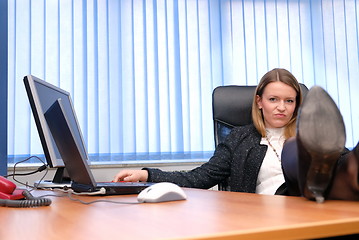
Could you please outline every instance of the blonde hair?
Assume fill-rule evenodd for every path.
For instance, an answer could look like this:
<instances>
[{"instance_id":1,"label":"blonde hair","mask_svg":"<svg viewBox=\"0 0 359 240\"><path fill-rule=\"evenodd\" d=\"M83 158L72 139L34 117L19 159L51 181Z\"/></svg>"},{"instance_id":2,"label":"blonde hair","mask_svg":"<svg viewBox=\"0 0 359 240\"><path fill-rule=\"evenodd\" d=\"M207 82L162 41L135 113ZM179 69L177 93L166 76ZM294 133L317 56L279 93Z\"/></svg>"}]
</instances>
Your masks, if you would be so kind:
<instances>
[{"instance_id":1,"label":"blonde hair","mask_svg":"<svg viewBox=\"0 0 359 240\"><path fill-rule=\"evenodd\" d=\"M285 126L284 132L284 136L287 140L290 137L295 136L296 132L296 121L299 107L302 101L302 95L301 88L297 80L288 70L279 68L275 68L264 75L260 81L255 91L253 100L252 105L252 117L254 125L260 134L264 137L266 136L266 130L263 116L262 111L259 107L256 100L257 98L256 96L262 97L262 95L266 87L270 83L279 81L286 84L293 88L297 92L296 99L296 106L292 118Z\"/></svg>"}]
</instances>

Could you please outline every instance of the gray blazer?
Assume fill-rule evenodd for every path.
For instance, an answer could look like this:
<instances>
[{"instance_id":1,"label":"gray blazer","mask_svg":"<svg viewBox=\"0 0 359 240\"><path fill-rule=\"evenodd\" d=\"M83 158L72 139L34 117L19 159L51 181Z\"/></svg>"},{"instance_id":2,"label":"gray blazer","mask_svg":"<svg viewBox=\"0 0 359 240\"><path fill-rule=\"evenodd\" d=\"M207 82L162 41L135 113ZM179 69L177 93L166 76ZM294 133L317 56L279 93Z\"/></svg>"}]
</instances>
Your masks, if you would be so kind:
<instances>
[{"instance_id":1,"label":"gray blazer","mask_svg":"<svg viewBox=\"0 0 359 240\"><path fill-rule=\"evenodd\" d=\"M229 186L231 191L255 193L256 189L256 184L259 171L267 150L267 145L260 145L261 136L256 129L253 124L249 125L233 128L231 132L226 139L224 143L219 144L216 149L213 156L208 161L199 167L187 172L183 171L166 172L159 169L143 168L148 171L149 175L148 182L172 182L184 187L207 189L216 185L229 177Z\"/></svg>"}]
</instances>

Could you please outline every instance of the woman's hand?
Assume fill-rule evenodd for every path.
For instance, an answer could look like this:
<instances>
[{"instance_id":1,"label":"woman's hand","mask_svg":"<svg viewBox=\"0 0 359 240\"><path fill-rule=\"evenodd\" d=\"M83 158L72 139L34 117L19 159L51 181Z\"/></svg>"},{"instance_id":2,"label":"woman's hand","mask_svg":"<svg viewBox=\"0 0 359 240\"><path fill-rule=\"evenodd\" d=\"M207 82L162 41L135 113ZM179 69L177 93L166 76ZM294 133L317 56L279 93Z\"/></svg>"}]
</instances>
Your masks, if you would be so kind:
<instances>
[{"instance_id":1,"label":"woman's hand","mask_svg":"<svg viewBox=\"0 0 359 240\"><path fill-rule=\"evenodd\" d=\"M147 170L122 170L115 176L113 181L116 182L122 181L129 182L146 182L148 178L148 174Z\"/></svg>"}]
</instances>

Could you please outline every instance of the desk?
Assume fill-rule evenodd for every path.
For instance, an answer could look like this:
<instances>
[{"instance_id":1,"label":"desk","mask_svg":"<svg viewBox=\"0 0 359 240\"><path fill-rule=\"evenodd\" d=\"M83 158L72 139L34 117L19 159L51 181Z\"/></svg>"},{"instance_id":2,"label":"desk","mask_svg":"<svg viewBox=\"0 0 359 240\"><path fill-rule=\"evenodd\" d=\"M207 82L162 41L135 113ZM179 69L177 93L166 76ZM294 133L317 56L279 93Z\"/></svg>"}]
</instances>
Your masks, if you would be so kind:
<instances>
[{"instance_id":1,"label":"desk","mask_svg":"<svg viewBox=\"0 0 359 240\"><path fill-rule=\"evenodd\" d=\"M160 203L148 203L128 205L99 202L89 205L85 205L71 200L67 197L49 197L54 201L50 207L28 208L0 208L0 239L32 239L43 240L60 239L64 240L77 239L215 239L283 239L314 238L359 233L359 203L346 201L326 201L323 205L299 197L269 196L253 194L191 189L184 188L188 198L184 201L179 201ZM126 196L113 196L101 197L75 196L86 201L101 199L136 202L136 195L128 195ZM53 192L37 191L33 195L55 194Z\"/></svg>"}]
</instances>

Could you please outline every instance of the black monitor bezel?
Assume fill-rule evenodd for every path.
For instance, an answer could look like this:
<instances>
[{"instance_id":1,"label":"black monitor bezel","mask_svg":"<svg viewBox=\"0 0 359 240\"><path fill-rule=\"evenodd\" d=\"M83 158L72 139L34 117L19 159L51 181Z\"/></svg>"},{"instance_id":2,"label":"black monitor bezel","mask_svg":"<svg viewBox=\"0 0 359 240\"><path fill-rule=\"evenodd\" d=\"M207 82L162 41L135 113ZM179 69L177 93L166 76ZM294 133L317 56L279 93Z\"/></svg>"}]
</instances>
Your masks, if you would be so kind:
<instances>
[{"instance_id":1,"label":"black monitor bezel","mask_svg":"<svg viewBox=\"0 0 359 240\"><path fill-rule=\"evenodd\" d=\"M42 109L38 92L35 84L41 84L48 88L58 92L66 96L67 97L73 111L77 129L80 129L77 117L76 117L73 104L70 93L64 90L41 79L32 75L28 75L24 77L24 82L30 105L33 115L38 132L39 136L46 160L47 164L52 168L64 168L65 166L63 160L56 157L56 151L59 152L53 138L44 115L45 113ZM85 143L82 135L80 132L81 143L86 150ZM83 158L88 159L87 151L83 151L86 156ZM52 105L53 103L49 104Z\"/></svg>"}]
</instances>

